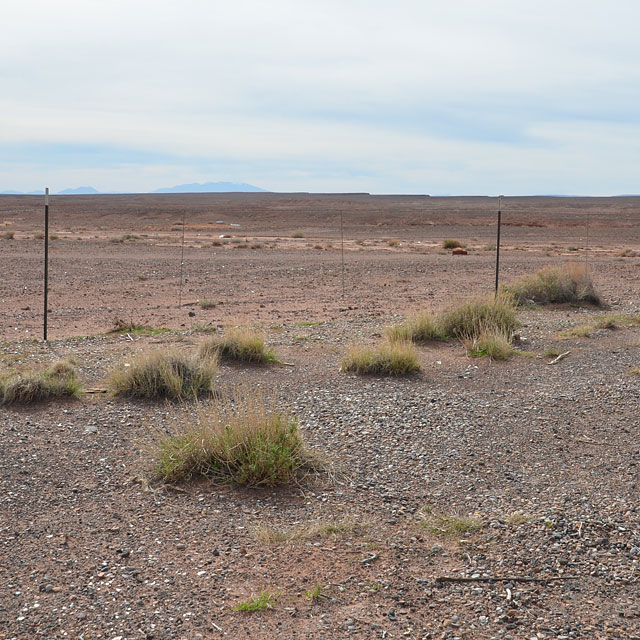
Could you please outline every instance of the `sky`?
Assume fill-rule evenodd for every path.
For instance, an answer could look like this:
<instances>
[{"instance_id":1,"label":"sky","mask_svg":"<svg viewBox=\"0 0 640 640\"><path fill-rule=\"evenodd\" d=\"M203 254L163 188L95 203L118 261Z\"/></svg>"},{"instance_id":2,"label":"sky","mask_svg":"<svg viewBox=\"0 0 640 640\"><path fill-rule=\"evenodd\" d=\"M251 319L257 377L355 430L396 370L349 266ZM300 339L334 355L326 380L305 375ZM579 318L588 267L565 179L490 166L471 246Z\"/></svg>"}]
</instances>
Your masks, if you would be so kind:
<instances>
[{"instance_id":1,"label":"sky","mask_svg":"<svg viewBox=\"0 0 640 640\"><path fill-rule=\"evenodd\" d=\"M184 183L216 181L246 182L274 191L403 193L440 195L553 194L606 195L640 192L640 3L635 0L395 0L170 0L8 0L3 3L3 34L0 40L0 191L92 186L101 191L147 191Z\"/></svg>"}]
</instances>

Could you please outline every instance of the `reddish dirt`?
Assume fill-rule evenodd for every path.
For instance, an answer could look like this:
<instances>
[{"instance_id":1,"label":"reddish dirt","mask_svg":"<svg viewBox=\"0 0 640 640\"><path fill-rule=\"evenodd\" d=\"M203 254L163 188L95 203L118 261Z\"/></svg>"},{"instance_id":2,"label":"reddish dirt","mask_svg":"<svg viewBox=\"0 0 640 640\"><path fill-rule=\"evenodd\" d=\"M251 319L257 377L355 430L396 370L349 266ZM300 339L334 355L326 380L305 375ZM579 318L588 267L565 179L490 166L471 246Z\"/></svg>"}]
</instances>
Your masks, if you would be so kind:
<instances>
[{"instance_id":1,"label":"reddish dirt","mask_svg":"<svg viewBox=\"0 0 640 640\"><path fill-rule=\"evenodd\" d=\"M57 338L105 332L119 319L175 329L245 319L259 323L286 320L325 320L352 311L369 314L399 312L445 300L453 290L462 293L490 291L494 283L497 200L486 198L435 198L412 196L235 194L201 195L57 196L50 200L50 246L49 337ZM503 282L545 264L590 261L600 285L606 292L614 281L623 296L635 288L640 250L640 198L531 198L504 199L501 257ZM14 232L13 240L0 238L0 259L4 273L0 288L0 339L40 336L42 323L43 259L43 198L0 196L0 234ZM459 239L469 247L469 256L453 256L440 248L445 238ZM183 218L185 222L183 285L180 297ZM204 312L195 304L206 298L217 305ZM341 217L344 241L344 279L342 267Z\"/></svg>"},{"instance_id":2,"label":"reddish dirt","mask_svg":"<svg viewBox=\"0 0 640 640\"><path fill-rule=\"evenodd\" d=\"M339 372L341 358L351 342L377 343L387 326L414 309L442 306L470 294L492 292L495 278L496 199L405 196L240 194L52 197L51 211L49 343L42 344L42 198L0 196L0 330L2 370L41 368L59 358L74 357L87 393L80 400L0 409L0 639L66 638L119 640L280 638L509 639L640 638L640 515L639 508L640 376L629 373L640 366L640 295L640 198L506 198L503 203L501 282L546 266L585 261L609 308L521 309L518 354L504 363L468 357L460 343L436 344L418 349L422 372L408 378L359 378ZM146 349L194 350L210 329L233 323L257 325L284 364L264 368L223 364L220 387L264 388L298 416L304 439L331 461L337 473L288 488L251 490L198 482L170 488L148 482L157 444L180 409L159 403L125 400L100 393L110 368ZM445 521L425 521L425 506L437 514L474 518L478 530L446 532ZM150 336L107 334L117 320L172 330ZM273 593L272 609L247 614L236 607L263 592ZM456 256L440 248L447 237L464 242L469 255ZM616 329L591 326L606 312L617 314ZM185 242L182 297L179 307L183 218ZM561 333L590 324L588 337ZM551 366L550 350L569 354ZM341 216L344 230L344 272L342 265Z\"/></svg>"}]
</instances>

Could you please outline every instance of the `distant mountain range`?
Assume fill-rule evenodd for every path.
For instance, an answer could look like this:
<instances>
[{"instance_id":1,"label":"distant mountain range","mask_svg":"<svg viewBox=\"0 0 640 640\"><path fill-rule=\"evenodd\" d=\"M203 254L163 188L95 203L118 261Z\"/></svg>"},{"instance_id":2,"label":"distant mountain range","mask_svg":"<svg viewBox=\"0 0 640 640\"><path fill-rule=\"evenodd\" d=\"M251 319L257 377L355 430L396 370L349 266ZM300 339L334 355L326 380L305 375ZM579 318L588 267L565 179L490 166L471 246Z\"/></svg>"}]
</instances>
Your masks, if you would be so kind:
<instances>
[{"instance_id":1,"label":"distant mountain range","mask_svg":"<svg viewBox=\"0 0 640 640\"><path fill-rule=\"evenodd\" d=\"M160 188L150 193L166 194L164 193L217 193L240 192L268 192L268 190L245 183L219 182L208 182L204 183L194 183L178 185L166 188ZM83 195L104 194L91 186L82 186L75 188L68 188L58 192L54 195ZM40 195L44 194L44 190L29 192L28 193L12 190L0 191L0 195ZM110 192L113 193L124 193L122 192Z\"/></svg>"},{"instance_id":2,"label":"distant mountain range","mask_svg":"<svg viewBox=\"0 0 640 640\"><path fill-rule=\"evenodd\" d=\"M213 193L236 192L268 192L268 190L245 183L219 182L208 182L204 183L194 183L178 185L173 187L156 189L153 193Z\"/></svg>"}]
</instances>

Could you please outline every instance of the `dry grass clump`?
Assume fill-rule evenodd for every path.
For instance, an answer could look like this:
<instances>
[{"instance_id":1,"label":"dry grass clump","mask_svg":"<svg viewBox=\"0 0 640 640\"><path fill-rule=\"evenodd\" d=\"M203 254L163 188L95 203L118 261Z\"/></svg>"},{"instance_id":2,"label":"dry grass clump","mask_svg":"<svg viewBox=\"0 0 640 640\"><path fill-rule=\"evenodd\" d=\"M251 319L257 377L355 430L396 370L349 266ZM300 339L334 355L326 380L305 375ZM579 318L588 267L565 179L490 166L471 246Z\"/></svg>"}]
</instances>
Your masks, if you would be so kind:
<instances>
[{"instance_id":1,"label":"dry grass clump","mask_svg":"<svg viewBox=\"0 0 640 640\"><path fill-rule=\"evenodd\" d=\"M55 363L43 372L24 373L15 375L10 375L0 380L0 404L6 405L19 404L30 404L61 397L78 397L80 390L80 385L75 367L71 360L63 360Z\"/></svg>"},{"instance_id":2,"label":"dry grass clump","mask_svg":"<svg viewBox=\"0 0 640 640\"><path fill-rule=\"evenodd\" d=\"M465 244L455 239L445 239L442 243L442 247L445 249L464 248Z\"/></svg>"},{"instance_id":3,"label":"dry grass clump","mask_svg":"<svg viewBox=\"0 0 640 640\"><path fill-rule=\"evenodd\" d=\"M420 366L415 348L410 342L397 340L393 342L387 342L377 347L352 346L343 360L341 367L342 371L355 373L359 375L393 375L397 376L410 374L420 370Z\"/></svg>"},{"instance_id":4,"label":"dry grass clump","mask_svg":"<svg viewBox=\"0 0 640 640\"><path fill-rule=\"evenodd\" d=\"M348 516L338 521L332 522L317 522L304 525L300 525L286 529L279 529L262 525L252 529L251 534L257 541L269 544L276 544L286 542L306 541L311 539L332 537L357 536L363 535L369 525L359 522L352 517Z\"/></svg>"},{"instance_id":5,"label":"dry grass clump","mask_svg":"<svg viewBox=\"0 0 640 640\"><path fill-rule=\"evenodd\" d=\"M475 517L462 517L434 512L428 505L424 505L418 512L417 516L422 526L429 530L432 534L444 537L453 538L459 537L482 529L482 519Z\"/></svg>"},{"instance_id":6,"label":"dry grass clump","mask_svg":"<svg viewBox=\"0 0 640 640\"><path fill-rule=\"evenodd\" d=\"M556 303L569 303L578 304L589 303L599 307L602 303L601 296L595 289L589 273L585 265L571 265L563 269L546 267L534 274L524 276L512 284L503 286L503 290L513 296L516 304L537 304L542 305Z\"/></svg>"},{"instance_id":7,"label":"dry grass clump","mask_svg":"<svg viewBox=\"0 0 640 640\"><path fill-rule=\"evenodd\" d=\"M477 357L488 357L493 360L503 360L508 358L512 355L514 350L511 341L511 336L499 330L491 329L483 330L477 337L470 337L464 340L465 345L469 355Z\"/></svg>"},{"instance_id":8,"label":"dry grass clump","mask_svg":"<svg viewBox=\"0 0 640 640\"><path fill-rule=\"evenodd\" d=\"M502 333L510 338L514 331L519 325L516 315L515 307L511 298L507 295L503 294L486 298L473 298L440 314L438 318L438 326L444 339L463 339L475 338L487 332L498 332Z\"/></svg>"},{"instance_id":9,"label":"dry grass clump","mask_svg":"<svg viewBox=\"0 0 640 640\"><path fill-rule=\"evenodd\" d=\"M263 364L278 361L272 350L266 348L264 338L260 335L245 327L231 328L222 337L214 336L205 340L200 346L199 353L201 357L216 356L225 359L252 363Z\"/></svg>"},{"instance_id":10,"label":"dry grass clump","mask_svg":"<svg viewBox=\"0 0 640 640\"><path fill-rule=\"evenodd\" d=\"M208 407L197 405L194 416L184 412L178 417L174 434L160 442L155 471L158 478L169 484L199 476L215 481L254 487L264 485L271 487L296 483L305 475L323 469L319 457L306 446L299 431L297 420L289 411L277 411L273 403L267 403L263 395L247 388L237 391L231 399L218 400Z\"/></svg>"},{"instance_id":11,"label":"dry grass clump","mask_svg":"<svg viewBox=\"0 0 640 640\"><path fill-rule=\"evenodd\" d=\"M455 339L466 341L474 341L483 335L503 336L510 342L513 332L519 325L516 316L516 311L510 296L501 294L495 297L485 298L474 298L438 313L427 311L411 316L404 325L387 329L387 336L391 341L400 340L410 340L417 343L423 343L436 340L445 341Z\"/></svg>"},{"instance_id":12,"label":"dry grass clump","mask_svg":"<svg viewBox=\"0 0 640 640\"><path fill-rule=\"evenodd\" d=\"M430 311L423 311L409 317L404 325L387 328L386 333L388 339L393 342L407 340L420 344L443 339L441 331L439 327L437 315Z\"/></svg>"},{"instance_id":13,"label":"dry grass clump","mask_svg":"<svg viewBox=\"0 0 640 640\"><path fill-rule=\"evenodd\" d=\"M109 387L115 395L153 399L164 398L178 400L194 397L201 393L213 393L218 366L217 358L213 357L202 358L184 354L171 350L161 351L157 350L140 354L133 358L131 362L123 363L110 374Z\"/></svg>"},{"instance_id":14,"label":"dry grass clump","mask_svg":"<svg viewBox=\"0 0 640 640\"><path fill-rule=\"evenodd\" d=\"M14 239L15 235L15 231L11 230L7 230L2 233L0 237L4 239L10 240Z\"/></svg>"},{"instance_id":15,"label":"dry grass clump","mask_svg":"<svg viewBox=\"0 0 640 640\"><path fill-rule=\"evenodd\" d=\"M216 307L216 303L214 301L207 299L202 299L198 301L198 305L201 309L206 310Z\"/></svg>"},{"instance_id":16,"label":"dry grass clump","mask_svg":"<svg viewBox=\"0 0 640 640\"><path fill-rule=\"evenodd\" d=\"M300 230L296 230L291 233L291 238L297 239L304 238L305 236L304 232Z\"/></svg>"}]
</instances>

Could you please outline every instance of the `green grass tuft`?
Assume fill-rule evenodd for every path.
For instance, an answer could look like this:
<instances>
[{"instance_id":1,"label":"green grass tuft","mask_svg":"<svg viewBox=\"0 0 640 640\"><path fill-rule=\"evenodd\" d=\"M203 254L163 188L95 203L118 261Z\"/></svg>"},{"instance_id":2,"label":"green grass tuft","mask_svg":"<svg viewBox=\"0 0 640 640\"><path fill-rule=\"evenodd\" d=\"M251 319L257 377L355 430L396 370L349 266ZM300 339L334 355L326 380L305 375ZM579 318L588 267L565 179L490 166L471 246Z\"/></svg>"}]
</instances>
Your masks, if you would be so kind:
<instances>
[{"instance_id":1,"label":"green grass tuft","mask_svg":"<svg viewBox=\"0 0 640 640\"><path fill-rule=\"evenodd\" d=\"M186 355L171 351L154 351L140 354L132 359L131 363L123 363L112 371L109 381L109 387L115 395L153 399L164 398L179 400L196 396L204 393L209 394L213 392L218 368L217 358L198 358Z\"/></svg>"},{"instance_id":2,"label":"green grass tuft","mask_svg":"<svg viewBox=\"0 0 640 640\"><path fill-rule=\"evenodd\" d=\"M542 269L535 274L524 276L512 284L503 286L502 290L513 296L515 304L534 304L543 305L556 303L587 304L602 306L602 300L600 294L596 291L588 271L584 265L580 264L561 269L548 267Z\"/></svg>"},{"instance_id":3,"label":"green grass tuft","mask_svg":"<svg viewBox=\"0 0 640 640\"><path fill-rule=\"evenodd\" d=\"M272 609L277 603L277 594L265 591L260 593L257 597L254 597L244 602L239 603L233 610L244 612L254 612Z\"/></svg>"},{"instance_id":4,"label":"green grass tuft","mask_svg":"<svg viewBox=\"0 0 640 640\"><path fill-rule=\"evenodd\" d=\"M207 339L201 344L199 353L202 357L215 356L225 359L260 364L278 362L272 350L266 348L264 338L246 327L228 329L223 337L213 336Z\"/></svg>"},{"instance_id":5,"label":"green grass tuft","mask_svg":"<svg viewBox=\"0 0 640 640\"><path fill-rule=\"evenodd\" d=\"M77 378L76 370L72 362L68 360L63 360L55 363L45 371L4 376L0 378L0 403L5 405L20 404L25 405L61 397L78 397L80 390L80 384Z\"/></svg>"},{"instance_id":6,"label":"green grass tuft","mask_svg":"<svg viewBox=\"0 0 640 640\"><path fill-rule=\"evenodd\" d=\"M263 396L247 388L235 394L231 400L218 400L207 407L197 404L195 418L185 412L179 416L174 434L160 442L156 465L156 476L168 484L200 476L214 481L254 487L263 485L270 487L297 483L303 475L323 469L319 457L307 448L299 431L296 418L287 411L282 412L267 404Z\"/></svg>"},{"instance_id":7,"label":"green grass tuft","mask_svg":"<svg viewBox=\"0 0 640 640\"><path fill-rule=\"evenodd\" d=\"M359 375L394 375L398 376L410 374L420 370L420 366L415 348L409 341L397 341L384 343L377 348L358 346L352 346L342 362L342 371L355 373Z\"/></svg>"}]
</instances>

